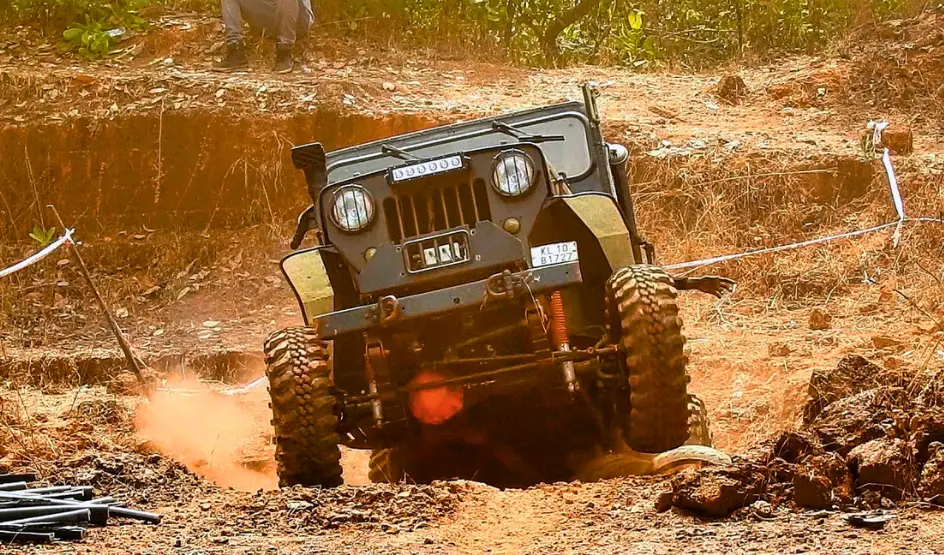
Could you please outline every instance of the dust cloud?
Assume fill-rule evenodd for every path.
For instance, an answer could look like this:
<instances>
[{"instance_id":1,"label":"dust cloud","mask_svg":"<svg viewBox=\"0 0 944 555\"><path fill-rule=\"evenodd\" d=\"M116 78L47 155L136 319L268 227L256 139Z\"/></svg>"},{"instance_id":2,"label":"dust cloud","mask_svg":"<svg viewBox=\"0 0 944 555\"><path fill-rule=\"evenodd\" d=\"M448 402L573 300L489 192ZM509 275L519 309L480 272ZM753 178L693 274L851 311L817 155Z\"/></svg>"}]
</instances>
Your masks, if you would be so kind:
<instances>
[{"instance_id":1,"label":"dust cloud","mask_svg":"<svg viewBox=\"0 0 944 555\"><path fill-rule=\"evenodd\" d=\"M162 453L182 463L195 473L221 486L247 491L277 488L277 481L272 454L269 448L271 433L264 388L257 388L245 395L224 395L197 381L180 379L155 392L152 401L139 404L134 421L138 435Z\"/></svg>"}]
</instances>

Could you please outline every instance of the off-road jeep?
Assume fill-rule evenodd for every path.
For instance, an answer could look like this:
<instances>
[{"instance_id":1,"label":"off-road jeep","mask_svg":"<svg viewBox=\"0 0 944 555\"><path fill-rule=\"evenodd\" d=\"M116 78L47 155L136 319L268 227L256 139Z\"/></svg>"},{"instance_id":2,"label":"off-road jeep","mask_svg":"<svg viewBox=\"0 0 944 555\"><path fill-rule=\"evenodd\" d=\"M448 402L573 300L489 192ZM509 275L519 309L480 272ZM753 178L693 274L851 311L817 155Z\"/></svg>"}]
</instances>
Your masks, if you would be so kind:
<instances>
[{"instance_id":1,"label":"off-road jeep","mask_svg":"<svg viewBox=\"0 0 944 555\"><path fill-rule=\"evenodd\" d=\"M566 103L412 133L326 153L318 142L292 149L293 164L304 172L313 204L301 216L283 270L301 305L305 326L275 332L264 342L281 485L335 486L342 482L339 446L373 450L369 473L372 481L427 480L455 477L478 478L505 486L571 478L580 456L626 444L633 450L655 454L689 442L709 442L704 406L688 393L687 361L676 297L678 289L697 289L718 294L732 284L720 278L676 280L654 264L654 250L637 232L627 171L628 149L603 141L594 87L586 85L582 101ZM297 251L310 230L318 246Z\"/></svg>"}]
</instances>

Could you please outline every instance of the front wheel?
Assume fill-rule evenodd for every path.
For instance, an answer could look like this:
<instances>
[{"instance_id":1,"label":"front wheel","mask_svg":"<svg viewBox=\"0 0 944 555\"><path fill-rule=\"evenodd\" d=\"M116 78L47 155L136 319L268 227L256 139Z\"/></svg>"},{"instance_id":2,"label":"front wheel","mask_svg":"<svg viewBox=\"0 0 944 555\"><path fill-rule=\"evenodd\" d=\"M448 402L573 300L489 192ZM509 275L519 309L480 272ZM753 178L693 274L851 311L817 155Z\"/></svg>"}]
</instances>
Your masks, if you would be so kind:
<instances>
[{"instance_id":1,"label":"front wheel","mask_svg":"<svg viewBox=\"0 0 944 555\"><path fill-rule=\"evenodd\" d=\"M342 484L342 468L340 464L339 436L337 430L339 419L335 411L337 400L332 391L333 386L327 344L318 338L314 331L308 328L290 328L271 334L264 345L276 447L276 457L280 486L287 487L296 485L334 487Z\"/></svg>"},{"instance_id":2,"label":"front wheel","mask_svg":"<svg viewBox=\"0 0 944 555\"><path fill-rule=\"evenodd\" d=\"M671 277L661 268L648 265L635 265L617 270L607 283L608 306L611 314L611 334L618 335L622 348L627 352L625 363L630 389L630 414L626 432L626 442L632 449L646 453L659 453L679 447L689 439L689 407L687 359L683 351L685 340L681 330L682 324L677 303L677 293Z\"/></svg>"}]
</instances>

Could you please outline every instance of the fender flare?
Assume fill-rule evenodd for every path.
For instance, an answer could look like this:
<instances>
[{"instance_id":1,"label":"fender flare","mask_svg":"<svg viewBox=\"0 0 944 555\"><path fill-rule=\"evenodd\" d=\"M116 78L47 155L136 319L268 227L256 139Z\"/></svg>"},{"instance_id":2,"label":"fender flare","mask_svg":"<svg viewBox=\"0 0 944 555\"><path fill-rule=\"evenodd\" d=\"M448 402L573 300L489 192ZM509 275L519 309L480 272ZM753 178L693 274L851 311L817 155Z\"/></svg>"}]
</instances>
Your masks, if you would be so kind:
<instances>
[{"instance_id":1,"label":"fender flare","mask_svg":"<svg viewBox=\"0 0 944 555\"><path fill-rule=\"evenodd\" d=\"M555 197L556 201L563 202L578 219L582 222L598 241L612 270L635 264L630 235L622 215L614 199L608 195L599 193L584 193L572 195Z\"/></svg>"},{"instance_id":2,"label":"fender flare","mask_svg":"<svg viewBox=\"0 0 944 555\"><path fill-rule=\"evenodd\" d=\"M309 325L314 318L322 314L331 312L335 309L334 302L335 293L329 279L328 272L321 251L327 247L321 246L313 248L294 252L284 257L281 262L281 268L299 303L305 323Z\"/></svg>"}]
</instances>

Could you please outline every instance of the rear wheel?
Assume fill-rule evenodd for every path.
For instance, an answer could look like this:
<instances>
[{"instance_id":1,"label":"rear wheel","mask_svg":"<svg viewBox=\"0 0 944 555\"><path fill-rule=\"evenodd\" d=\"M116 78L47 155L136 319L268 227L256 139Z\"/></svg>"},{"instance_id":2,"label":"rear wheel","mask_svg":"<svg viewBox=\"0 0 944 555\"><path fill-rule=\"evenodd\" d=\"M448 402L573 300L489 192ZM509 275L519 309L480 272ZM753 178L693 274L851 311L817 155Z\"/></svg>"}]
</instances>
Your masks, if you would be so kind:
<instances>
[{"instance_id":1,"label":"rear wheel","mask_svg":"<svg viewBox=\"0 0 944 555\"><path fill-rule=\"evenodd\" d=\"M617 271L607 283L607 293L614 326L618 326L621 345L627 353L625 362L630 388L630 414L626 432L626 441L633 450L649 453L665 452L681 445L689 438L689 396L687 390L689 379L686 368L687 358L683 351L685 340L681 330L682 322L678 314L677 295L672 279L662 268L646 265L634 265Z\"/></svg>"},{"instance_id":2,"label":"rear wheel","mask_svg":"<svg viewBox=\"0 0 944 555\"><path fill-rule=\"evenodd\" d=\"M375 449L371 453L368 476L372 483L398 483L404 481L407 477L405 469L403 453L398 448L386 448L384 449Z\"/></svg>"},{"instance_id":3,"label":"rear wheel","mask_svg":"<svg viewBox=\"0 0 944 555\"><path fill-rule=\"evenodd\" d=\"M339 436L336 429L339 421L336 411L337 400L332 391L333 384L329 365L330 357L327 344L318 338L314 331L308 328L290 328L271 334L264 345L276 447L276 458L280 485L284 487L296 485L334 487L342 484L342 469L340 463Z\"/></svg>"},{"instance_id":4,"label":"rear wheel","mask_svg":"<svg viewBox=\"0 0 944 555\"><path fill-rule=\"evenodd\" d=\"M690 414L688 422L689 435L685 445L699 445L709 447L713 447L713 437L710 428L710 422L706 406L702 400L694 394L689 394L689 410Z\"/></svg>"}]
</instances>

